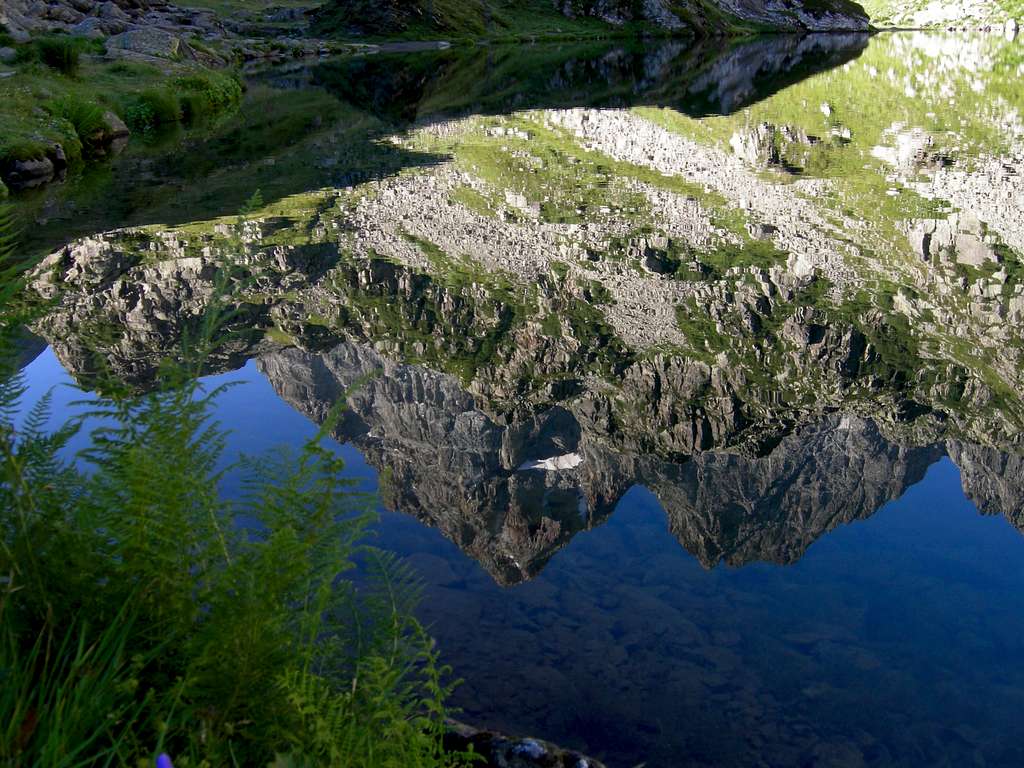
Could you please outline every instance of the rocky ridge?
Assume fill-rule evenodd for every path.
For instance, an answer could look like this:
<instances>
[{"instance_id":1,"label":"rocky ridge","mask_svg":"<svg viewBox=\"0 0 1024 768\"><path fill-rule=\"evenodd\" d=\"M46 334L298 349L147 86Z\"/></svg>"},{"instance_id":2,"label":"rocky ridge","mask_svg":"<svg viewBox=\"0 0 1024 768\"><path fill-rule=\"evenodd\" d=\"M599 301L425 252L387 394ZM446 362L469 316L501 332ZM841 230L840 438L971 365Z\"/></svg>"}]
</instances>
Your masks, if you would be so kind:
<instances>
[{"instance_id":1,"label":"rocky ridge","mask_svg":"<svg viewBox=\"0 0 1024 768\"><path fill-rule=\"evenodd\" d=\"M701 35L721 35L740 30L763 29L808 31L867 30L868 16L858 4L841 0L810 4L755 0L728 0L709 6L687 0L554 0L549 7L565 19L594 19L610 26ZM402 4L389 0L371 5L359 0L328 0L318 12L320 29L343 33L358 33L387 36L415 31L421 35L498 36L529 34L529 30L518 30L515 21L523 16L545 13L543 9L519 0L488 0L457 15L420 0Z\"/></svg>"}]
</instances>

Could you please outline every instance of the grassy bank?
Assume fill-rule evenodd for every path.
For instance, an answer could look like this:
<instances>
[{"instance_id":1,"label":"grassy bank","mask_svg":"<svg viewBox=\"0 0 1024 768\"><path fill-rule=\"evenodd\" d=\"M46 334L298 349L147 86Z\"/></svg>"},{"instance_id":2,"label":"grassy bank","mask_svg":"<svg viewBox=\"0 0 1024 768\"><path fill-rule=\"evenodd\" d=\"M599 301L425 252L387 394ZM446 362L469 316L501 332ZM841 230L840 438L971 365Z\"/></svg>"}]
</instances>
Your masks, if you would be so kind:
<instances>
[{"instance_id":1,"label":"grassy bank","mask_svg":"<svg viewBox=\"0 0 1024 768\"><path fill-rule=\"evenodd\" d=\"M0 70L14 73L0 79L0 176L7 178L15 164L49 158L72 169L110 154L112 140L125 133L125 126L134 133L142 133L168 123L193 123L222 113L239 103L243 89L239 80L227 72L209 70L194 63L168 61L163 65L104 59L102 43L54 35L16 46L16 59L8 65L0 65Z\"/></svg>"}]
</instances>

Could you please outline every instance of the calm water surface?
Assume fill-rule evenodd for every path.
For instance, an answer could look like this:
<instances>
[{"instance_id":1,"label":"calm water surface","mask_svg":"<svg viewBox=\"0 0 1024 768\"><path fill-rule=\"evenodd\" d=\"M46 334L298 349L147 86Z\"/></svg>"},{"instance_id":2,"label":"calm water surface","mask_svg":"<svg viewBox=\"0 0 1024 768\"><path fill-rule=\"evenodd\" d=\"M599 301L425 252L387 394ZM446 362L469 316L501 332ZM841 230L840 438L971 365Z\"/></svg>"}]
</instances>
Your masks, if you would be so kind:
<instances>
[{"instance_id":1,"label":"calm water surface","mask_svg":"<svg viewBox=\"0 0 1024 768\"><path fill-rule=\"evenodd\" d=\"M727 50L678 44L501 48L347 60L253 74L241 111L188 136L148 137L112 165L18 201L32 253L50 255L33 286L55 303L24 342L30 400L55 384L145 392L219 294L236 310L207 366L210 382L243 381L220 398L216 417L232 431L229 455L308 440L339 398L350 406L334 434L350 473L382 496L378 543L406 557L427 585L420 612L464 683L454 697L466 720L583 749L615 766L1012 766L1024 764L1020 713L1024 711L1024 468L1022 378L1024 276L1024 45L999 38L910 34L759 39ZM58 416L80 395L68 386L57 389Z\"/></svg>"}]
</instances>

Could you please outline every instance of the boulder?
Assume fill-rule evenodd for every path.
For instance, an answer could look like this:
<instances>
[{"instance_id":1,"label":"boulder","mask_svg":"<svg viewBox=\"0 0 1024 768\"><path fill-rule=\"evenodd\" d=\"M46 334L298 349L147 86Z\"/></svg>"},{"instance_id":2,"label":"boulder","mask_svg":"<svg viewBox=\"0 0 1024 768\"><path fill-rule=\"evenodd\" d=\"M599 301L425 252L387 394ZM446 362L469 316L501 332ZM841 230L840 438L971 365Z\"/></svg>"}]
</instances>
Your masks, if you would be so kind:
<instances>
[{"instance_id":1,"label":"boulder","mask_svg":"<svg viewBox=\"0 0 1024 768\"><path fill-rule=\"evenodd\" d=\"M96 39L101 39L111 32L110 23L101 19L94 17L89 17L69 29L69 33L75 36Z\"/></svg>"},{"instance_id":2,"label":"boulder","mask_svg":"<svg viewBox=\"0 0 1024 768\"><path fill-rule=\"evenodd\" d=\"M108 110L104 114L104 121L107 126L106 137L110 140L114 140L129 137L131 132L124 122L114 113Z\"/></svg>"},{"instance_id":3,"label":"boulder","mask_svg":"<svg viewBox=\"0 0 1024 768\"><path fill-rule=\"evenodd\" d=\"M137 54L150 57L168 59L194 58L192 50L185 42L175 35L160 29L135 27L108 39L107 44L107 53L116 57L124 57L124 54Z\"/></svg>"},{"instance_id":4,"label":"boulder","mask_svg":"<svg viewBox=\"0 0 1024 768\"><path fill-rule=\"evenodd\" d=\"M13 62L17 56L17 52L15 49L8 47L0 47L0 62L9 63Z\"/></svg>"},{"instance_id":5,"label":"boulder","mask_svg":"<svg viewBox=\"0 0 1024 768\"><path fill-rule=\"evenodd\" d=\"M53 4L46 8L43 13L43 18L66 25L72 25L81 21L86 16L83 13L65 5Z\"/></svg>"},{"instance_id":6,"label":"boulder","mask_svg":"<svg viewBox=\"0 0 1024 768\"><path fill-rule=\"evenodd\" d=\"M96 14L100 19L124 22L131 22L131 17L115 3L108 1L100 5L96 10Z\"/></svg>"},{"instance_id":7,"label":"boulder","mask_svg":"<svg viewBox=\"0 0 1024 768\"><path fill-rule=\"evenodd\" d=\"M7 163L2 178L9 188L16 191L40 186L53 180L55 173L53 162L47 157L35 159L12 160Z\"/></svg>"},{"instance_id":8,"label":"boulder","mask_svg":"<svg viewBox=\"0 0 1024 768\"><path fill-rule=\"evenodd\" d=\"M759 240L770 240L778 231L777 227L767 223L760 222L758 223L748 223L747 228L748 234L753 238Z\"/></svg>"},{"instance_id":9,"label":"boulder","mask_svg":"<svg viewBox=\"0 0 1024 768\"><path fill-rule=\"evenodd\" d=\"M100 128L84 139L91 155L95 157L102 157L108 154L117 155L128 142L130 135L130 130L116 114L108 110L103 115L105 126Z\"/></svg>"},{"instance_id":10,"label":"boulder","mask_svg":"<svg viewBox=\"0 0 1024 768\"><path fill-rule=\"evenodd\" d=\"M110 111L104 113L104 120L106 124L106 129L103 135L103 143L105 147L105 151L112 155L119 154L127 144L131 133L127 126L117 115Z\"/></svg>"}]
</instances>

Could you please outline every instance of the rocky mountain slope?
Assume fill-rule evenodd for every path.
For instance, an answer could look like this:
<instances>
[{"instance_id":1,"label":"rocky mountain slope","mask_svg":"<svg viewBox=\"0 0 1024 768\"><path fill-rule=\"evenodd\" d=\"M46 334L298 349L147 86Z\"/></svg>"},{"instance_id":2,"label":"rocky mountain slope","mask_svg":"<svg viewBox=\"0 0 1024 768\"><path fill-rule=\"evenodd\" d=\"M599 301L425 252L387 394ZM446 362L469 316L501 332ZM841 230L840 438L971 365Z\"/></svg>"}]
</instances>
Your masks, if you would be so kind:
<instances>
[{"instance_id":1,"label":"rocky mountain slope","mask_svg":"<svg viewBox=\"0 0 1024 768\"><path fill-rule=\"evenodd\" d=\"M325 33L359 33L377 36L529 37L539 35L589 35L622 31L653 31L707 35L719 35L741 30L862 30L867 28L867 15L860 6L848 0L826 0L806 3L782 0L725 0L716 3L703 0L531 0L416 0L409 2L394 0L328 0L319 11L315 29Z\"/></svg>"},{"instance_id":2,"label":"rocky mountain slope","mask_svg":"<svg viewBox=\"0 0 1024 768\"><path fill-rule=\"evenodd\" d=\"M424 94L386 142L426 161L397 172L279 199L243 216L115 231L74 241L45 260L33 286L54 308L35 328L85 387L152 388L161 365L221 295L234 310L207 367L224 372L254 357L282 396L317 422L343 396L350 406L336 436L356 444L379 471L386 503L437 526L506 584L531 577L575 534L604 520L627 490L639 482L659 496L675 535L702 563L795 560L823 531L870 513L921 477L928 465L945 454L963 463L965 489L984 512L1000 512L1019 525L1021 499L1013 473L1024 450L1022 232L1013 212L1023 165L1015 61L998 41L909 36L874 41L860 58L727 115L697 119L672 109L545 109L444 120L422 108L436 92ZM955 125L948 123L937 101L958 106ZM925 82L932 87L916 99L904 94ZM865 103L889 104L884 114L867 111Z\"/></svg>"}]
</instances>

